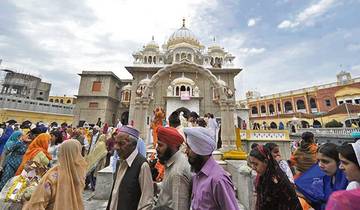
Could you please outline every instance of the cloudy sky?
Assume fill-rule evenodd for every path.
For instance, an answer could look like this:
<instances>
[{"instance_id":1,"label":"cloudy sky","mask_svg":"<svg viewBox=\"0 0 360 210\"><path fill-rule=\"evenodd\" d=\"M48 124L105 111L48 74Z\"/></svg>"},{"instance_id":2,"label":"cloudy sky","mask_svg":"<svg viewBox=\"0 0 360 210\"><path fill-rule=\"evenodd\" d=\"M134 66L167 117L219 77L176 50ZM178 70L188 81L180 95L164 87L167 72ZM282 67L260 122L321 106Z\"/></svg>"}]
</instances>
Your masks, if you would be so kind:
<instances>
[{"instance_id":1,"label":"cloudy sky","mask_svg":"<svg viewBox=\"0 0 360 210\"><path fill-rule=\"evenodd\" d=\"M77 74L84 70L111 70L121 78L131 78L123 67L133 62L131 54L150 41L152 34L160 45L164 43L171 34L181 26L181 19L185 16L188 28L193 31L204 45L208 45L214 37L228 51L236 56L236 65L244 69L235 79L238 99L244 98L246 90L257 90L263 95L335 81L337 72L344 70L351 72L353 77L360 75L360 0L190 0L76 0L11 0L0 0L0 57L3 61L0 68L13 67L19 71L34 74L53 84L51 95L72 95L77 93L80 78Z\"/></svg>"}]
</instances>

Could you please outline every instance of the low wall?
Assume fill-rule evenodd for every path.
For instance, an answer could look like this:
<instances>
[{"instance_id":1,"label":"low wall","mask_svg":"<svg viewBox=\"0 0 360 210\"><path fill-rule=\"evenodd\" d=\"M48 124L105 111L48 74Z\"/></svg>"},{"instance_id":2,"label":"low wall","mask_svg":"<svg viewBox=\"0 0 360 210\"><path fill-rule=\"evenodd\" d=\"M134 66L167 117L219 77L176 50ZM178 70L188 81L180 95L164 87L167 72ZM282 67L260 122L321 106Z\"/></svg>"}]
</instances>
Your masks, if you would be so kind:
<instances>
[{"instance_id":1,"label":"low wall","mask_svg":"<svg viewBox=\"0 0 360 210\"><path fill-rule=\"evenodd\" d=\"M251 145L254 143L265 145L265 144L270 142L275 143L279 146L280 153L283 159L289 159L291 154L291 141L289 140L242 140L242 146L246 153L249 153L251 150Z\"/></svg>"},{"instance_id":2,"label":"low wall","mask_svg":"<svg viewBox=\"0 0 360 210\"><path fill-rule=\"evenodd\" d=\"M246 210L254 210L255 208L255 204L256 202L254 194L254 187L253 183L255 179L257 173L247 166L247 161L241 160L226 160L227 165L226 169L231 175L233 183L236 189L237 196L241 204L242 205L243 205Z\"/></svg>"},{"instance_id":3,"label":"low wall","mask_svg":"<svg viewBox=\"0 0 360 210\"><path fill-rule=\"evenodd\" d=\"M288 159L290 158L291 150L291 144L290 146L291 141L289 136L289 132L286 130L241 130L237 128L235 131L236 133L236 137L241 139L243 150L248 153L249 153L251 149L251 145L254 143L262 144L263 145L270 142L275 143L279 146L279 149L283 159Z\"/></svg>"}]
</instances>

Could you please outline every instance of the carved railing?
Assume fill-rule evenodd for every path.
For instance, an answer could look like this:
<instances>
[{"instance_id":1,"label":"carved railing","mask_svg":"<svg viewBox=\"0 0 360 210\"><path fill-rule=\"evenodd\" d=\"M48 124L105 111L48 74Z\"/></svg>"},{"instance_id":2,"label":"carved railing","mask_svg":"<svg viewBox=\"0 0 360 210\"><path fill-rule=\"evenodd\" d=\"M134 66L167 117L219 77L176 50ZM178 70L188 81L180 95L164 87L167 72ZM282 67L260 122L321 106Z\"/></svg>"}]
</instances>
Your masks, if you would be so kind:
<instances>
[{"instance_id":1,"label":"carved railing","mask_svg":"<svg viewBox=\"0 0 360 210\"><path fill-rule=\"evenodd\" d=\"M240 134L241 140L251 140L251 141L255 140L268 141L275 140L277 141L282 140L286 141L290 140L289 136L289 132L286 130L240 130Z\"/></svg>"}]
</instances>

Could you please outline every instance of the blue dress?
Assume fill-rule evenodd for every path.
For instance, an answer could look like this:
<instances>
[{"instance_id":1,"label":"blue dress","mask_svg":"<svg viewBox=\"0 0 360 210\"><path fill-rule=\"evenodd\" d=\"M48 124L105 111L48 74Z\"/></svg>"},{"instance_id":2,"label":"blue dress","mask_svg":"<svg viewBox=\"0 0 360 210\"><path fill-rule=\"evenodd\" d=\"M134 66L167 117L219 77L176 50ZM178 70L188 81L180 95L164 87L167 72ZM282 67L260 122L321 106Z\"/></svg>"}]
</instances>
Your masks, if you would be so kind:
<instances>
[{"instance_id":1,"label":"blue dress","mask_svg":"<svg viewBox=\"0 0 360 210\"><path fill-rule=\"evenodd\" d=\"M22 161L23 156L25 153L27 149L28 145L22 141L17 141L8 146L8 152L9 152L5 160L5 164L3 171L3 173L0 180L0 190L3 188L7 181L13 177Z\"/></svg>"},{"instance_id":2,"label":"blue dress","mask_svg":"<svg viewBox=\"0 0 360 210\"><path fill-rule=\"evenodd\" d=\"M295 182L298 191L302 193L306 198L308 200L311 202L311 206L316 210L324 210L327 202L331 194L335 191L347 189L348 181L343 171L338 168L335 174L335 180L333 184L331 180L333 177L328 176L323 173L319 167L318 164L314 164L314 165L301 175Z\"/></svg>"},{"instance_id":3,"label":"blue dress","mask_svg":"<svg viewBox=\"0 0 360 210\"><path fill-rule=\"evenodd\" d=\"M0 138L0 155L1 155L3 150L6 143L10 137L12 135L13 131L12 127L8 126L5 130L5 131L1 137Z\"/></svg>"}]
</instances>

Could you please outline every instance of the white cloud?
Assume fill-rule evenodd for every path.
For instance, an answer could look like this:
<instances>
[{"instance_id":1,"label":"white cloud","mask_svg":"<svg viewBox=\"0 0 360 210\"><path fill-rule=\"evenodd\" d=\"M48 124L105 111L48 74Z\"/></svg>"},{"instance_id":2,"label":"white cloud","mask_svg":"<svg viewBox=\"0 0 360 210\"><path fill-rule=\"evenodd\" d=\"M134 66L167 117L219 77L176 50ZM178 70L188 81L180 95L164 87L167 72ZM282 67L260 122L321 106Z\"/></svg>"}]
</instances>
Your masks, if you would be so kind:
<instances>
[{"instance_id":1,"label":"white cloud","mask_svg":"<svg viewBox=\"0 0 360 210\"><path fill-rule=\"evenodd\" d=\"M264 48L240 48L240 50L239 50L243 56L246 56L258 54L265 52L267 50Z\"/></svg>"},{"instance_id":2,"label":"white cloud","mask_svg":"<svg viewBox=\"0 0 360 210\"><path fill-rule=\"evenodd\" d=\"M182 18L186 18L186 24L190 29L197 14L197 8L204 5L208 6L215 5L217 1L193 0L174 1L160 0L156 1L126 0L105 0L101 1L93 0L74 1L66 0L54 3L46 0L39 1L31 0L27 1L13 1L10 8L20 8L11 12L16 18L11 19L17 22L12 29L20 38L10 34L0 36L0 41L7 41L0 45L0 51L7 52L2 58L6 61L22 66L29 73L38 74L45 71L62 72L69 75L68 79L59 77L54 73L45 75L53 84L52 93L63 95L63 91L73 94L77 92L79 76L75 75L83 70L95 70L112 71L121 78L127 78L131 77L123 67L133 62L132 53L151 40L151 36L155 35L155 40L161 46L175 30L181 27ZM64 91L64 86L69 87Z\"/></svg>"},{"instance_id":3,"label":"white cloud","mask_svg":"<svg viewBox=\"0 0 360 210\"><path fill-rule=\"evenodd\" d=\"M258 22L259 20L260 22L260 18L252 18L248 20L248 27L252 27L255 26Z\"/></svg>"},{"instance_id":4,"label":"white cloud","mask_svg":"<svg viewBox=\"0 0 360 210\"><path fill-rule=\"evenodd\" d=\"M360 73L360 64L356 65L351 66L351 70L355 72Z\"/></svg>"},{"instance_id":5,"label":"white cloud","mask_svg":"<svg viewBox=\"0 0 360 210\"><path fill-rule=\"evenodd\" d=\"M332 7L335 2L335 0L321 0L317 3L311 5L304 10L298 14L294 20L285 20L281 22L277 27L281 29L286 28L293 28L303 24L308 25L314 24L313 23L314 19L324 14Z\"/></svg>"},{"instance_id":6,"label":"white cloud","mask_svg":"<svg viewBox=\"0 0 360 210\"><path fill-rule=\"evenodd\" d=\"M360 43L351 43L353 44L349 44L347 47L348 50L351 51L360 51Z\"/></svg>"}]
</instances>

